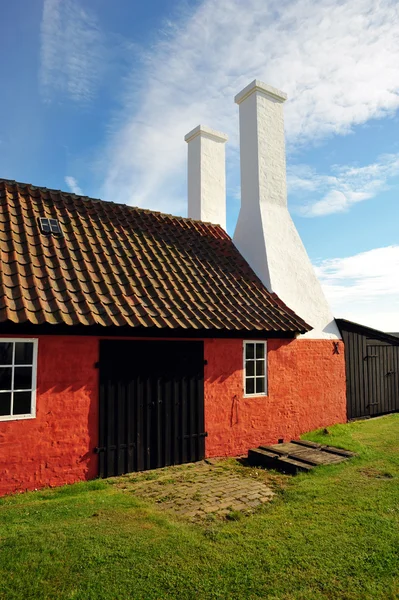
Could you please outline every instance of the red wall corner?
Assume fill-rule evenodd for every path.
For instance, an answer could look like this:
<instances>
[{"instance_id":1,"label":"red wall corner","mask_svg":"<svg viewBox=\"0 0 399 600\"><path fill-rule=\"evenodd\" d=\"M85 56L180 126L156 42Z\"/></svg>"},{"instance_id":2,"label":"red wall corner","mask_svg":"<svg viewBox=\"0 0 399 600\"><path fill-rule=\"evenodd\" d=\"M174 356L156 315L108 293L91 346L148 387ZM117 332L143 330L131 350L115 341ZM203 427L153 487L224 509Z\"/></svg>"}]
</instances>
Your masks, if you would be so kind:
<instances>
[{"instance_id":1,"label":"red wall corner","mask_svg":"<svg viewBox=\"0 0 399 600\"><path fill-rule=\"evenodd\" d=\"M249 448L263 444L277 443L279 439L289 440L297 438L304 432L346 421L346 385L343 341L338 343L339 354L334 352L334 342L330 340L317 340L303 338L294 340L268 340L268 396L245 398L243 394L243 340L227 340L223 339L205 340L205 358L207 362L205 369L205 422L207 433L206 456L232 456L246 453Z\"/></svg>"},{"instance_id":2,"label":"red wall corner","mask_svg":"<svg viewBox=\"0 0 399 600\"><path fill-rule=\"evenodd\" d=\"M54 486L96 477L98 473L97 455L93 454L93 448L97 445L98 435L98 370L93 366L98 360L98 338L67 336L39 336L38 347L36 419L32 419L0 422L0 496L11 492L30 490L46 486Z\"/></svg>"}]
</instances>

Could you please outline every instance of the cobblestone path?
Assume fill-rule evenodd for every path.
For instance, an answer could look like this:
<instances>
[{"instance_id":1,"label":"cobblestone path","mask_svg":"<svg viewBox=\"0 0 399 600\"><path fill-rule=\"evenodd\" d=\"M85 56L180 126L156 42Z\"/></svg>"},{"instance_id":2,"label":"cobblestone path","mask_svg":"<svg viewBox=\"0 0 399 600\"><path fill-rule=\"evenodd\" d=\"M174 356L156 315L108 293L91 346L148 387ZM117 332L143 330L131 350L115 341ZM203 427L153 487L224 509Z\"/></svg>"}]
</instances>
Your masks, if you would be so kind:
<instances>
[{"instance_id":1,"label":"cobblestone path","mask_svg":"<svg viewBox=\"0 0 399 600\"><path fill-rule=\"evenodd\" d=\"M252 512L272 499L274 492L261 478L257 479L253 476L248 476L247 468L229 468L226 460L213 460L208 462L204 461L197 463L126 475L117 479L116 485L125 491L133 493L138 497L156 503L162 509L192 520L199 520L214 517L225 518L233 515L238 511L247 513ZM252 474L256 476L257 470L253 469Z\"/></svg>"}]
</instances>

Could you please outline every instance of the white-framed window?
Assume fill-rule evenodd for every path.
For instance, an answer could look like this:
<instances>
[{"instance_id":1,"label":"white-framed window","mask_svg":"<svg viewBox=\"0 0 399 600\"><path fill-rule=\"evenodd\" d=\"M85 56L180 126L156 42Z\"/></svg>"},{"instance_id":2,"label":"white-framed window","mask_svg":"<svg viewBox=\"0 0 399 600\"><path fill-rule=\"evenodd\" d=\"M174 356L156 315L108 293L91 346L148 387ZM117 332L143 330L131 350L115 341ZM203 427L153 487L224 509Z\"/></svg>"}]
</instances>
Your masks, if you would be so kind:
<instances>
[{"instance_id":1,"label":"white-framed window","mask_svg":"<svg viewBox=\"0 0 399 600\"><path fill-rule=\"evenodd\" d=\"M243 351L244 365L244 396L258 396L267 395L267 345L265 341L244 341Z\"/></svg>"},{"instance_id":2,"label":"white-framed window","mask_svg":"<svg viewBox=\"0 0 399 600\"><path fill-rule=\"evenodd\" d=\"M37 360L37 349L38 341L34 339L15 338L11 339L0 338L0 421L33 418L36 416L36 382Z\"/></svg>"}]
</instances>

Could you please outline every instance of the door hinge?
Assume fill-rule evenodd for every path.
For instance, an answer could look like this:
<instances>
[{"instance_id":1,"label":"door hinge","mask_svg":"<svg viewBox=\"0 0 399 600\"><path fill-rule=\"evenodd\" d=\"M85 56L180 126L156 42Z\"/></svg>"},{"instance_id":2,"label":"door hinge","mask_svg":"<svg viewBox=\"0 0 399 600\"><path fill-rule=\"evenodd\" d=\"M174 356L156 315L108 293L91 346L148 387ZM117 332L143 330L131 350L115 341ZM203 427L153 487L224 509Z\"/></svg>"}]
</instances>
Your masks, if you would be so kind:
<instances>
[{"instance_id":1,"label":"door hinge","mask_svg":"<svg viewBox=\"0 0 399 600\"><path fill-rule=\"evenodd\" d=\"M98 454L98 453L107 451L108 450L112 451L113 450L123 450L133 448L137 445L136 444L135 442L131 442L133 443L114 445L116 444L102 447L98 447L94 448L94 453Z\"/></svg>"},{"instance_id":2,"label":"door hinge","mask_svg":"<svg viewBox=\"0 0 399 600\"><path fill-rule=\"evenodd\" d=\"M188 434L183 436L183 439L187 439L199 437L208 437L208 432L203 432L205 433L193 434Z\"/></svg>"}]
</instances>

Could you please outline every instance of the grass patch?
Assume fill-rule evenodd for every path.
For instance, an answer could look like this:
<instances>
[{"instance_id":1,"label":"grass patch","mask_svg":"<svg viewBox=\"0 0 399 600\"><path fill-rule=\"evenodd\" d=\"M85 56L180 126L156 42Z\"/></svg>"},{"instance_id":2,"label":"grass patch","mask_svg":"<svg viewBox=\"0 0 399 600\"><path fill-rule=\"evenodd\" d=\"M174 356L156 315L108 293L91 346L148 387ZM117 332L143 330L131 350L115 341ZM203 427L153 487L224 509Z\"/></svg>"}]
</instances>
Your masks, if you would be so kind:
<instances>
[{"instance_id":1,"label":"grass patch","mask_svg":"<svg viewBox=\"0 0 399 600\"><path fill-rule=\"evenodd\" d=\"M162 509L126 493L118 486L99 480L0 499L0 600L54 599L99 600L203 599L368 600L399 599L399 415L391 415L383 418L341 425L307 434L306 439L349 449L358 453L358 457L343 463L320 467L307 474L281 480L284 484L273 501L254 515L229 519L224 522L210 520L202 525L193 525L173 517ZM248 476L259 478L271 476L259 469L247 469ZM228 461L225 468L233 470L246 468L233 461ZM145 477L133 475L119 480L146 481Z\"/></svg>"}]
</instances>

